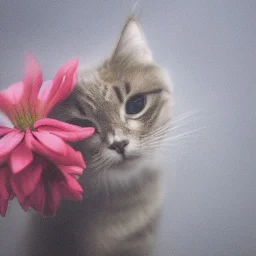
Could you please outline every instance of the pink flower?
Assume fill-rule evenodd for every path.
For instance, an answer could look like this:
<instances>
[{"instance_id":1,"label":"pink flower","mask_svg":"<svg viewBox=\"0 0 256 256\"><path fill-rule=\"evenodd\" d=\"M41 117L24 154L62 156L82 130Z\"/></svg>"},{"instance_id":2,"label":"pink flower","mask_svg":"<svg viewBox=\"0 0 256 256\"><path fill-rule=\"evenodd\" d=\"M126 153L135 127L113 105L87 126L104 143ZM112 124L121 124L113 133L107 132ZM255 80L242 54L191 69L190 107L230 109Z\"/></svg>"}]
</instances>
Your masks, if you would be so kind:
<instances>
[{"instance_id":1,"label":"pink flower","mask_svg":"<svg viewBox=\"0 0 256 256\"><path fill-rule=\"evenodd\" d=\"M8 168L4 166L5 167L0 167L0 189L1 193L0 202L0 214L4 216L6 213L7 208L9 199L10 199L10 194L9 177L9 172Z\"/></svg>"},{"instance_id":2,"label":"pink flower","mask_svg":"<svg viewBox=\"0 0 256 256\"><path fill-rule=\"evenodd\" d=\"M82 189L75 177L80 176L86 166L80 152L74 150L68 143L86 139L94 134L94 128L90 127L83 128L53 119L47 118L47 116L54 106L67 98L74 88L76 81L78 63L77 59L73 59L63 65L59 70L52 81L48 81L42 84L42 75L39 65L32 56L27 56L25 74L22 82L15 83L5 90L0 93L0 110L6 114L13 124L14 128L8 128L0 125L0 214L5 215L9 199L15 195L25 211L31 207L47 216L55 214L60 204L61 197L73 200L82 200Z\"/></svg>"}]
</instances>

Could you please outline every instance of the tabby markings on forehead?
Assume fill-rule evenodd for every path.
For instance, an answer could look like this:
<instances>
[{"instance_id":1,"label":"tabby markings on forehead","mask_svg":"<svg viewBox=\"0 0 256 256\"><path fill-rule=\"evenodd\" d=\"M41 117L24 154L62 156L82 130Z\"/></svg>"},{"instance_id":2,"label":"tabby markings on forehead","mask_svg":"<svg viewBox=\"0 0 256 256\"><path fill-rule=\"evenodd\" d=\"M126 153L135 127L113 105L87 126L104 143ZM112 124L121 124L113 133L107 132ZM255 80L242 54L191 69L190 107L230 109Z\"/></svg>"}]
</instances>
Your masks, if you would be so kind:
<instances>
[{"instance_id":1,"label":"tabby markings on forehead","mask_svg":"<svg viewBox=\"0 0 256 256\"><path fill-rule=\"evenodd\" d=\"M106 97L104 97L106 101L111 102L112 101L111 97L111 93L110 88L112 88L108 86L104 86L106 91L105 96Z\"/></svg>"},{"instance_id":2,"label":"tabby markings on forehead","mask_svg":"<svg viewBox=\"0 0 256 256\"><path fill-rule=\"evenodd\" d=\"M108 82L104 79L102 79L99 73L100 72L95 72L94 75L95 81L97 85L97 86L102 87L102 91L105 87L109 86L113 85L112 84Z\"/></svg>"},{"instance_id":3,"label":"tabby markings on forehead","mask_svg":"<svg viewBox=\"0 0 256 256\"><path fill-rule=\"evenodd\" d=\"M83 110L83 107L81 106L83 106L82 102L86 102L89 106L90 105L94 112L96 109L96 105L97 103L94 98L93 94L88 91L90 90L84 90L80 92L77 96L78 96L77 99L77 105L78 103L80 110L79 109L80 113L82 108Z\"/></svg>"},{"instance_id":4,"label":"tabby markings on forehead","mask_svg":"<svg viewBox=\"0 0 256 256\"><path fill-rule=\"evenodd\" d=\"M81 105L79 101L77 101L75 105L77 110L79 111L80 115L85 116L86 116L86 111L85 110Z\"/></svg>"},{"instance_id":5,"label":"tabby markings on forehead","mask_svg":"<svg viewBox=\"0 0 256 256\"><path fill-rule=\"evenodd\" d=\"M102 92L102 96L106 99L107 93L108 91L106 86L104 85L101 91Z\"/></svg>"},{"instance_id":6,"label":"tabby markings on forehead","mask_svg":"<svg viewBox=\"0 0 256 256\"><path fill-rule=\"evenodd\" d=\"M113 87L113 88L116 95L120 103L124 102L123 101L123 98L120 88L116 86Z\"/></svg>"},{"instance_id":7,"label":"tabby markings on forehead","mask_svg":"<svg viewBox=\"0 0 256 256\"><path fill-rule=\"evenodd\" d=\"M126 94L129 94L131 90L131 87L129 82L125 82L125 90Z\"/></svg>"}]
</instances>

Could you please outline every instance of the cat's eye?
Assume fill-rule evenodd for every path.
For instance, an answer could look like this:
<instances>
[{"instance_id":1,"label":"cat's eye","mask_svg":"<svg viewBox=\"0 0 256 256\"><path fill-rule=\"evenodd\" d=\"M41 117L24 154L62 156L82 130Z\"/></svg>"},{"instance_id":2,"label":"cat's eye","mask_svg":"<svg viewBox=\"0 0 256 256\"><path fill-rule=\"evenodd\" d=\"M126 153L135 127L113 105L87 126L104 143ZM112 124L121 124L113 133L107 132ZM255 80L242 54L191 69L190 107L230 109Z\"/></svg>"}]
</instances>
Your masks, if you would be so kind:
<instances>
[{"instance_id":1,"label":"cat's eye","mask_svg":"<svg viewBox=\"0 0 256 256\"><path fill-rule=\"evenodd\" d=\"M95 133L99 133L97 127L94 122L90 121L92 120L85 119L81 119L75 118L71 120L70 119L69 123L82 127L94 127L95 129Z\"/></svg>"},{"instance_id":2,"label":"cat's eye","mask_svg":"<svg viewBox=\"0 0 256 256\"><path fill-rule=\"evenodd\" d=\"M126 114L130 115L134 115L140 113L144 108L146 104L146 96L142 94L140 94L132 97L128 100L125 107L126 113Z\"/></svg>"}]
</instances>

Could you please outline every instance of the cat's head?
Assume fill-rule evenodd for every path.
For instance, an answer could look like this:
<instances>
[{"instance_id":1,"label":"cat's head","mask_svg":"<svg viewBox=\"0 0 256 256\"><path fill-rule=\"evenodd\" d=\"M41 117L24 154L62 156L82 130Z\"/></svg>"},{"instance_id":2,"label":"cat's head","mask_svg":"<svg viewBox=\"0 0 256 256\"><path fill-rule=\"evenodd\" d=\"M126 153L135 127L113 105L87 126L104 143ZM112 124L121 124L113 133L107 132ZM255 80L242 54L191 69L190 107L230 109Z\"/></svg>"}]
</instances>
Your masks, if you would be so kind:
<instances>
[{"instance_id":1,"label":"cat's head","mask_svg":"<svg viewBox=\"0 0 256 256\"><path fill-rule=\"evenodd\" d=\"M142 32L140 25L134 17L128 19L124 27L116 47L110 57L97 67L81 71L76 88L73 93L58 109L58 117L63 120L81 126L95 126L96 132L91 138L79 144L79 149L83 152L89 168L93 170L108 168L113 168L124 169L127 164L135 164L139 162L154 158L154 152L156 152L166 132L171 120L171 93L169 87L169 78L165 71L154 62L151 52Z\"/></svg>"}]
</instances>

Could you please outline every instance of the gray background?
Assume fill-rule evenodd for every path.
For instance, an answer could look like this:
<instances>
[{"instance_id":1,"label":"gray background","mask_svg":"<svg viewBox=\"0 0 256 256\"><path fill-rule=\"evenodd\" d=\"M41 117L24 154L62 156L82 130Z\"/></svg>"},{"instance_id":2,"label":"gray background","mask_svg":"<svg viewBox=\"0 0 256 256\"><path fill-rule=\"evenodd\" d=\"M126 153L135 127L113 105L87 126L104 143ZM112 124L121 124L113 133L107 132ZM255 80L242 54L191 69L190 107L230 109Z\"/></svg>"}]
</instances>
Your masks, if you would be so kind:
<instances>
[{"instance_id":1,"label":"gray background","mask_svg":"<svg viewBox=\"0 0 256 256\"><path fill-rule=\"evenodd\" d=\"M210 1L182 0L178 1L164 0L158 1L148 0L140 2L142 23L150 45L157 61L168 69L173 79L175 94L175 117L193 110L191 115L182 121L185 126L174 131L176 135L199 128L208 127L183 138L173 141L169 148L168 161L168 194L159 235L156 255L169 256L256 256L255 156L253 155L255 119L255 87L256 51L255 20L256 6L255 1ZM79 56L82 63L90 63L105 57L113 47L123 23L133 6L133 1L104 0L100 1L65 0L61 1L2 1L0 5L0 81L1 89L21 78L24 57L28 50L35 55L41 64L46 79L51 78L61 63L74 56ZM16 241L21 234L26 215L13 202L6 218L0 218L0 255L18 255Z\"/></svg>"}]
</instances>

